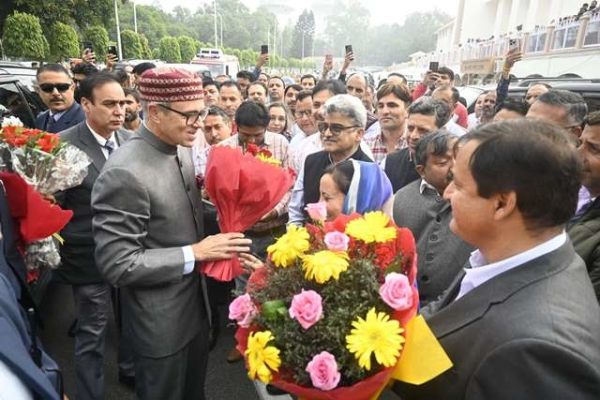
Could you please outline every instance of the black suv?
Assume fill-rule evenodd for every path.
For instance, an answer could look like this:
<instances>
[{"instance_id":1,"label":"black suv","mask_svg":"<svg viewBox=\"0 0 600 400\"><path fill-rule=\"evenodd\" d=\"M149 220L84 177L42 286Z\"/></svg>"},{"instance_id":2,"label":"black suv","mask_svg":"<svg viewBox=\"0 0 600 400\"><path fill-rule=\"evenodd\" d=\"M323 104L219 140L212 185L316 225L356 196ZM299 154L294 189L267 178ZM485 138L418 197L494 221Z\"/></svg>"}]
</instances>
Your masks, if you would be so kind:
<instances>
[{"instance_id":1,"label":"black suv","mask_svg":"<svg viewBox=\"0 0 600 400\"><path fill-rule=\"evenodd\" d=\"M31 91L21 82L19 78L7 72L0 67L0 124L5 117L14 116L19 118L25 126L33 128L36 116L41 112L46 110L46 106L42 102L37 93Z\"/></svg>"}]
</instances>

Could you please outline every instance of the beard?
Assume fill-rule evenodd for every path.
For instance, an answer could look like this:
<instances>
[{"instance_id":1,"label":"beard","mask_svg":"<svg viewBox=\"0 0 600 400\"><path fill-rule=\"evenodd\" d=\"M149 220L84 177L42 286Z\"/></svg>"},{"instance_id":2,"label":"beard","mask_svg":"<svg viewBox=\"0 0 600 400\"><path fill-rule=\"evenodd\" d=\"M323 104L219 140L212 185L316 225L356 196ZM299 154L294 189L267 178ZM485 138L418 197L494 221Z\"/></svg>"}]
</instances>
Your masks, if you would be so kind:
<instances>
[{"instance_id":1,"label":"beard","mask_svg":"<svg viewBox=\"0 0 600 400\"><path fill-rule=\"evenodd\" d=\"M138 118L138 112L136 111L132 111L134 112L126 112L125 118L125 122L128 123L130 123L134 121Z\"/></svg>"}]
</instances>

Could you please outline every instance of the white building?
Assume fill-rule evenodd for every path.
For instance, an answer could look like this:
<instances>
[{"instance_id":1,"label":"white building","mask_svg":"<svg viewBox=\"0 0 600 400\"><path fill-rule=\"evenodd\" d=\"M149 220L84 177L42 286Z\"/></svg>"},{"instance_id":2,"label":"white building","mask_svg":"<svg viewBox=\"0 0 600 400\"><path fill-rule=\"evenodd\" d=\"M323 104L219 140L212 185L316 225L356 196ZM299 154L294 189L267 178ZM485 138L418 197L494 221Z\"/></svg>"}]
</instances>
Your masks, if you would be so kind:
<instances>
[{"instance_id":1,"label":"white building","mask_svg":"<svg viewBox=\"0 0 600 400\"><path fill-rule=\"evenodd\" d=\"M533 74L540 74L544 76L558 76L568 73L574 73L586 78L600 78L600 15L596 13L589 13L575 19L584 0L460 0L456 18L438 30L436 51L415 59L416 66L426 71L430 61L436 61L453 69L462 77L477 81L493 79L494 73L499 72L501 61L507 50L509 38L519 38L522 51L526 54L524 60L516 64L512 72L517 76L522 77Z\"/></svg>"}]
</instances>

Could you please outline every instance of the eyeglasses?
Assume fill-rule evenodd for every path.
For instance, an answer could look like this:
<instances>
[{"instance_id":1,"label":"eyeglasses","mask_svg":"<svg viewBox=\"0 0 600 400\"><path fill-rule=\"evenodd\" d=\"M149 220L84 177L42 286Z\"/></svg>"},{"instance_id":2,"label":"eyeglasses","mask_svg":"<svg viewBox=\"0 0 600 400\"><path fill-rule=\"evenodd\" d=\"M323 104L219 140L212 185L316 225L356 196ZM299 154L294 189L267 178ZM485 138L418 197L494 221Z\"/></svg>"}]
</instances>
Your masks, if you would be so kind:
<instances>
[{"instance_id":1,"label":"eyeglasses","mask_svg":"<svg viewBox=\"0 0 600 400\"><path fill-rule=\"evenodd\" d=\"M298 109L295 113L295 115L297 119L301 119L303 117L307 117L307 118L311 116L312 114L312 110L298 111Z\"/></svg>"},{"instance_id":2,"label":"eyeglasses","mask_svg":"<svg viewBox=\"0 0 600 400\"><path fill-rule=\"evenodd\" d=\"M195 124L199 120L203 121L207 116L209 112L208 107L199 112L197 111L193 111L185 113L171 108L163 104L157 104L163 108L173 112L181 116L186 118L186 125L191 126Z\"/></svg>"},{"instance_id":3,"label":"eyeglasses","mask_svg":"<svg viewBox=\"0 0 600 400\"><path fill-rule=\"evenodd\" d=\"M330 131L332 135L337 136L339 136L343 131L355 128L359 128L359 126L355 125L349 126L345 126L338 124L330 124L323 122L321 122L317 124L318 131L323 134L328 130Z\"/></svg>"},{"instance_id":4,"label":"eyeglasses","mask_svg":"<svg viewBox=\"0 0 600 400\"><path fill-rule=\"evenodd\" d=\"M57 92L63 93L70 89L72 85L71 83L59 83L55 84L49 83L44 83L39 85L40 90L41 90L46 93L53 93L55 88L59 91Z\"/></svg>"}]
</instances>

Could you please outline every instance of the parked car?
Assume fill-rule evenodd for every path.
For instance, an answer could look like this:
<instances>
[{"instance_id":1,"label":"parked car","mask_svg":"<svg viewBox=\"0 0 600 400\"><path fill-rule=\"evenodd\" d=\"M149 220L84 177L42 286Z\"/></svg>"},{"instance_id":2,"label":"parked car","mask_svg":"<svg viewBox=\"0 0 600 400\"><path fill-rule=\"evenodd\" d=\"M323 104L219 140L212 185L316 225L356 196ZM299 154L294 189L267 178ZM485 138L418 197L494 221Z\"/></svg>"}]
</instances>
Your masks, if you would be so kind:
<instances>
[{"instance_id":1,"label":"parked car","mask_svg":"<svg viewBox=\"0 0 600 400\"><path fill-rule=\"evenodd\" d=\"M542 82L551 85L552 88L572 91L581 95L587 104L589 112L600 110L600 79L589 79L573 78L569 79L553 78L538 78L534 79L524 79L511 84L509 88L508 97L517 98L524 98L528 87L537 82ZM474 111L474 106L478 96L485 91L496 89L496 85L488 85L486 86L469 86L457 87L461 95L467 102L467 107L470 114Z\"/></svg>"},{"instance_id":2,"label":"parked car","mask_svg":"<svg viewBox=\"0 0 600 400\"><path fill-rule=\"evenodd\" d=\"M0 71L4 71L18 78L20 82L24 85L31 91L33 91L36 79L37 68L32 67L32 62L1 61L0 62Z\"/></svg>"},{"instance_id":3,"label":"parked car","mask_svg":"<svg viewBox=\"0 0 600 400\"><path fill-rule=\"evenodd\" d=\"M33 128L36 116L47 108L36 93L29 90L21 81L17 76L9 73L5 70L0 68L0 124L5 117L12 116L18 117L22 121L25 126Z\"/></svg>"}]
</instances>

